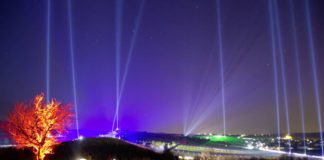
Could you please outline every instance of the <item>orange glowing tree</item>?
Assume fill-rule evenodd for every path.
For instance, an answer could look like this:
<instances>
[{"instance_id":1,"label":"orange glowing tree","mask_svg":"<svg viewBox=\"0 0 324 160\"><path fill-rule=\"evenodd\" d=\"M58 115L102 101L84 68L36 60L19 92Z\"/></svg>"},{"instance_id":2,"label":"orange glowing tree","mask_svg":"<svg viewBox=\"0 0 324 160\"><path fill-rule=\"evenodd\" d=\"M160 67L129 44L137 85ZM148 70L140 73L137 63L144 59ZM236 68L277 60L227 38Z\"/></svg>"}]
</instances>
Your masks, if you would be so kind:
<instances>
[{"instance_id":1,"label":"orange glowing tree","mask_svg":"<svg viewBox=\"0 0 324 160\"><path fill-rule=\"evenodd\" d=\"M57 139L59 136L67 132L67 128L71 125L73 115L71 111L71 105L63 104L54 99L47 103L44 102L44 94L38 94L34 99L34 100L27 104L21 103L17 104L13 112L9 114L8 120L6 121L5 128L14 141L17 145L17 147L27 147L31 148L36 157L37 160L43 160L47 154L52 153L54 146L59 143Z\"/></svg>"}]
</instances>

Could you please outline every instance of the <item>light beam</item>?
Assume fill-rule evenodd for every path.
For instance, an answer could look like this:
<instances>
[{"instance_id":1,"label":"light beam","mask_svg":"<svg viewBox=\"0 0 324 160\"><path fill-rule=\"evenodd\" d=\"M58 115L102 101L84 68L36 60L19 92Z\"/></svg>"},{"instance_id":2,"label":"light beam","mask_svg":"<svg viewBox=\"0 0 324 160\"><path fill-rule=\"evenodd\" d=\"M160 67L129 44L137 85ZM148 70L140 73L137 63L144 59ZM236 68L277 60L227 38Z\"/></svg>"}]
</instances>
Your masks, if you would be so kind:
<instances>
[{"instance_id":1,"label":"light beam","mask_svg":"<svg viewBox=\"0 0 324 160\"><path fill-rule=\"evenodd\" d=\"M124 1L122 0L116 0L115 2L116 4L115 9L116 7L115 15L116 13L115 22L115 26L116 34L115 32L116 48L116 53L115 51L116 57L116 98L116 106L115 115L113 121L112 130L116 129L115 128L115 123L118 130L119 126L119 100L120 90L119 92L120 86L120 61L121 53L122 31L122 23L123 9L123 5Z\"/></svg>"},{"instance_id":2,"label":"light beam","mask_svg":"<svg viewBox=\"0 0 324 160\"><path fill-rule=\"evenodd\" d=\"M290 14L292 31L293 39L293 44L295 56L295 60L297 76L298 86L298 91L300 107L301 120L302 134L304 150L304 154L306 154L306 142L305 129L304 110L304 105L303 92L301 76L300 61L300 54L298 46L298 38L296 26L296 21L295 16L294 5L293 0L289 0Z\"/></svg>"},{"instance_id":3,"label":"light beam","mask_svg":"<svg viewBox=\"0 0 324 160\"><path fill-rule=\"evenodd\" d=\"M279 53L280 65L281 73L281 77L284 100L285 114L286 122L287 134L290 135L291 135L290 130L290 124L289 111L287 87L286 76L285 62L284 53L282 45L281 29L280 24L279 14L277 1L275 0L273 1L274 5L274 12L275 26L276 30L278 47ZM291 149L291 144L289 139L288 141L289 153Z\"/></svg>"},{"instance_id":4,"label":"light beam","mask_svg":"<svg viewBox=\"0 0 324 160\"><path fill-rule=\"evenodd\" d=\"M51 6L51 0L47 0L47 9L46 26L46 101L49 102L50 100L50 58L51 52L50 54L51 46L50 47L51 39Z\"/></svg>"},{"instance_id":5,"label":"light beam","mask_svg":"<svg viewBox=\"0 0 324 160\"><path fill-rule=\"evenodd\" d=\"M70 53L71 66L72 74L72 85L73 89L74 107L75 117L76 125L77 137L79 137L80 136L79 131L79 127L78 110L77 95L76 84L75 61L75 56L74 39L73 33L72 18L72 0L67 0L68 12L69 31L69 35Z\"/></svg>"},{"instance_id":6,"label":"light beam","mask_svg":"<svg viewBox=\"0 0 324 160\"><path fill-rule=\"evenodd\" d=\"M277 137L279 149L280 151L280 135L281 131L280 126L280 111L279 106L280 108L279 99L279 95L278 78L278 74L277 61L276 50L275 35L274 18L273 11L273 7L272 0L268 0L268 8L270 25L271 35L272 54L273 72L274 83L275 97L275 107L276 111Z\"/></svg>"},{"instance_id":7,"label":"light beam","mask_svg":"<svg viewBox=\"0 0 324 160\"><path fill-rule=\"evenodd\" d=\"M138 33L143 12L145 1L146 0L141 0L140 5L140 6L137 17L135 22L135 26L133 35L131 40L131 44L128 53L128 55L125 68L123 74L122 80L119 92L119 97L118 102L120 105L121 98L123 93L124 87L128 73L129 69L130 62L132 57L135 45L136 40Z\"/></svg>"},{"instance_id":8,"label":"light beam","mask_svg":"<svg viewBox=\"0 0 324 160\"><path fill-rule=\"evenodd\" d=\"M221 89L222 105L223 123L223 131L224 137L226 134L226 112L225 107L226 109L225 102L225 94L224 77L224 72L223 55L223 43L222 34L221 15L220 4L220 0L216 0L217 13L217 17L218 33L218 38L219 54L220 72L221 85Z\"/></svg>"},{"instance_id":9,"label":"light beam","mask_svg":"<svg viewBox=\"0 0 324 160\"><path fill-rule=\"evenodd\" d=\"M312 74L314 91L316 100L317 118L318 121L319 135L321 143L321 148L322 156L324 156L323 139L322 121L321 110L320 96L319 89L317 73L316 54L314 43L313 32L312 27L311 14L310 12L309 1L307 0L304 1L305 5L305 10L306 14L305 19L306 17L307 32L310 54L311 62Z\"/></svg>"}]
</instances>

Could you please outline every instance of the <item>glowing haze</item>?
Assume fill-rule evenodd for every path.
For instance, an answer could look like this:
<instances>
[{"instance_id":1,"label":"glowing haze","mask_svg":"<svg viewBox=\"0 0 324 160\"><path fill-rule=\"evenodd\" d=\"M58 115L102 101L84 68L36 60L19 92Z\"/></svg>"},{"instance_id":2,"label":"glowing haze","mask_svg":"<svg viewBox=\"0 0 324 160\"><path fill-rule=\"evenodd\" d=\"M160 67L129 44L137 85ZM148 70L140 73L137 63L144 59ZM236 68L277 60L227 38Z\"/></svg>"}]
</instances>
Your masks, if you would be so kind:
<instances>
[{"instance_id":1,"label":"glowing haze","mask_svg":"<svg viewBox=\"0 0 324 160\"><path fill-rule=\"evenodd\" d=\"M124 0L120 9L122 14L116 17L116 1L98 0L94 1L82 0L71 0L71 14L67 2L63 0L51 0L50 55L50 96L68 103L77 103L78 109L79 129L84 130L111 131L116 109L116 47L120 47L119 76L119 91L120 99L118 119L120 128L128 130L181 133L217 132L223 134L222 85L221 87L218 27L221 26L226 117L226 133L276 133L277 129L275 94L271 32L267 0L220 0L219 7L215 0L155 0L151 1L133 0ZM13 108L15 102L28 100L41 91L46 92L47 40L47 0L33 0L29 1L0 1L1 26L0 30L0 119L5 119L6 114ZM294 33L291 23L295 23L295 29L298 36L297 44L305 115L305 132L318 132L317 112L309 40L306 11L303 0L295 0L293 5L295 21L291 21L290 4L288 0L277 1L283 59L285 70L286 94L283 89L280 55L277 51L279 107L281 132L287 133L284 95L287 94L290 126L290 132L302 132L300 108L298 73L296 69ZM320 0L310 0L309 8L317 71L319 98L323 105L324 95L324 20L324 2ZM221 12L219 22L217 10L218 6ZM115 25L118 21L122 25ZM118 30L115 26L122 26ZM116 39L120 40L116 46Z\"/></svg>"}]
</instances>

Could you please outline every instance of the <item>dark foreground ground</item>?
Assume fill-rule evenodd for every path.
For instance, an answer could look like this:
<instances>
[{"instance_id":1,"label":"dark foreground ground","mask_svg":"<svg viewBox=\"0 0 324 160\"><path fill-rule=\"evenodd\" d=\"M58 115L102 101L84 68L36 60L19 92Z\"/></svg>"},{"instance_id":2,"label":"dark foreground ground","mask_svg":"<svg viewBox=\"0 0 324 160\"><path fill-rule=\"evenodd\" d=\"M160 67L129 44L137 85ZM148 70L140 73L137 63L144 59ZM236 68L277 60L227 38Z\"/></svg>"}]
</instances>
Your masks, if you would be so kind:
<instances>
[{"instance_id":1,"label":"dark foreground ground","mask_svg":"<svg viewBox=\"0 0 324 160\"><path fill-rule=\"evenodd\" d=\"M161 153L157 153L145 148L140 147L120 140L108 138L90 138L76 141L64 142L57 146L54 151L54 154L46 156L46 160L78 160L84 158L87 160L112 160L114 159L119 160L177 160L176 156L169 152ZM0 160L33 160L34 158L32 152L28 149L16 149L12 147L8 148L0 148Z\"/></svg>"},{"instance_id":2,"label":"dark foreground ground","mask_svg":"<svg viewBox=\"0 0 324 160\"><path fill-rule=\"evenodd\" d=\"M169 151L162 153L157 153L149 149L136 145L121 140L109 138L88 138L81 140L64 142L57 146L54 150L54 154L49 155L44 159L49 160L81 160L82 158L88 160L176 160L180 159ZM239 160L255 159L253 160L262 159L305 159L307 158L299 158L284 156L273 158L260 158L251 156L247 156L231 154L207 155L203 154L199 156L192 156L193 160ZM5 148L0 148L0 160L34 160L32 152L28 149L17 149L13 147L9 147ZM183 156L181 159L185 159Z\"/></svg>"}]
</instances>

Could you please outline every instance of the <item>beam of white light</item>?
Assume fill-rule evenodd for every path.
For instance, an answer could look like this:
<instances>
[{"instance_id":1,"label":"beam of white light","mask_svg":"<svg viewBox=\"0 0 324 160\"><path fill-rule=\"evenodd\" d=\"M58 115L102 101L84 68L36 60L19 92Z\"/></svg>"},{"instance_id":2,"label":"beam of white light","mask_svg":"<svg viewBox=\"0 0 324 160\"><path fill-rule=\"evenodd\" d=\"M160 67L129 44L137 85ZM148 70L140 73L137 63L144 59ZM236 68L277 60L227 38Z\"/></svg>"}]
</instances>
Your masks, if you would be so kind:
<instances>
[{"instance_id":1,"label":"beam of white light","mask_svg":"<svg viewBox=\"0 0 324 160\"><path fill-rule=\"evenodd\" d=\"M286 75L285 62L284 53L282 45L281 29L280 24L279 14L277 1L275 0L273 2L272 0L274 7L274 15L276 32L277 36L277 40L278 46L280 63L281 73L281 77L284 100L285 114L286 122L287 134L290 135L290 125L289 110L288 97L287 88ZM288 146L289 144L289 151L290 149L291 144L289 141Z\"/></svg>"},{"instance_id":2,"label":"beam of white light","mask_svg":"<svg viewBox=\"0 0 324 160\"><path fill-rule=\"evenodd\" d=\"M115 128L115 123L118 129L119 125L119 98L120 92L119 94L120 84L120 63L121 51L122 33L122 25L123 9L123 5L124 1L122 0L116 0L115 2L116 4L115 9L116 7L115 27L116 33L115 31L116 49L116 54L115 52L116 57L115 62L116 60L116 78L116 102L115 115L113 121L112 130L116 129Z\"/></svg>"},{"instance_id":3,"label":"beam of white light","mask_svg":"<svg viewBox=\"0 0 324 160\"><path fill-rule=\"evenodd\" d=\"M72 18L72 0L67 0L68 12L69 31L69 35L70 51L70 59L71 67L72 75L71 73L72 79L73 94L74 102L74 108L76 125L77 137L79 137L79 126L78 111L77 94L76 86L76 82L75 57L74 39L73 33Z\"/></svg>"},{"instance_id":4,"label":"beam of white light","mask_svg":"<svg viewBox=\"0 0 324 160\"><path fill-rule=\"evenodd\" d=\"M297 75L298 85L298 90L300 110L301 119L302 135L303 140L304 152L306 155L306 138L305 131L304 104L302 82L301 77L300 61L300 57L299 59L300 54L298 46L298 38L296 26L296 21L295 16L294 5L293 0L289 0L290 14L291 23L294 46L295 62Z\"/></svg>"},{"instance_id":5,"label":"beam of white light","mask_svg":"<svg viewBox=\"0 0 324 160\"><path fill-rule=\"evenodd\" d=\"M131 44L128 53L126 64L123 74L123 75L119 92L119 97L118 101L120 102L123 92L125 84L129 69L129 67L132 57L134 50L136 40L138 33L143 12L145 1L146 0L141 0L140 5L139 11L135 22L135 26L133 35L131 40Z\"/></svg>"},{"instance_id":6,"label":"beam of white light","mask_svg":"<svg viewBox=\"0 0 324 160\"><path fill-rule=\"evenodd\" d=\"M280 111L279 106L280 108L279 101L279 95L278 76L277 59L276 52L275 33L274 21L273 8L272 0L268 0L268 5L269 19L271 34L272 55L273 71L274 84L275 94L275 100L276 118L277 132L277 136L280 137L281 130L280 129ZM278 145L280 149L280 139L278 139Z\"/></svg>"},{"instance_id":7,"label":"beam of white light","mask_svg":"<svg viewBox=\"0 0 324 160\"><path fill-rule=\"evenodd\" d=\"M50 63L51 65L50 61L51 53L50 54L51 47L50 43L51 43L51 10L51 0L47 0L47 8L46 25L46 100L47 102L50 101Z\"/></svg>"},{"instance_id":8,"label":"beam of white light","mask_svg":"<svg viewBox=\"0 0 324 160\"><path fill-rule=\"evenodd\" d=\"M221 87L221 89L222 104L223 122L223 134L226 135L226 112L225 95L224 77L224 72L223 55L223 45L222 32L221 17L221 13L220 0L216 0L217 13L217 17L218 33L219 52L220 71Z\"/></svg>"},{"instance_id":9,"label":"beam of white light","mask_svg":"<svg viewBox=\"0 0 324 160\"><path fill-rule=\"evenodd\" d=\"M306 14L305 19L306 17L307 30L307 34L308 38L311 62L312 72L313 84L315 97L316 99L317 119L318 121L319 135L321 142L321 146L322 156L324 157L323 138L322 121L322 117L321 106L319 89L317 73L316 54L314 43L313 33L312 26L311 16L309 2L308 0L305 0L305 10Z\"/></svg>"},{"instance_id":10,"label":"beam of white light","mask_svg":"<svg viewBox=\"0 0 324 160\"><path fill-rule=\"evenodd\" d=\"M119 110L122 97L129 69L130 64L134 50L138 33L143 12L145 1L146 0L141 0L140 5L139 11L137 17L135 21L135 26L133 35L131 41L130 47L128 53L125 67L122 73L122 77L121 76L120 67L121 47L121 41L122 13L122 2L118 2L116 5L116 57L116 111L113 122L113 131L115 128L114 126L115 122L118 130L119 126ZM120 80L121 77L122 78L121 81Z\"/></svg>"}]
</instances>

